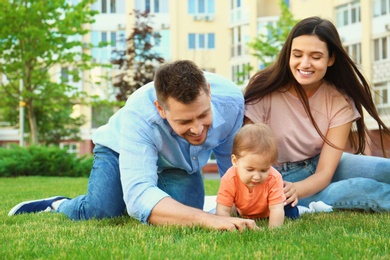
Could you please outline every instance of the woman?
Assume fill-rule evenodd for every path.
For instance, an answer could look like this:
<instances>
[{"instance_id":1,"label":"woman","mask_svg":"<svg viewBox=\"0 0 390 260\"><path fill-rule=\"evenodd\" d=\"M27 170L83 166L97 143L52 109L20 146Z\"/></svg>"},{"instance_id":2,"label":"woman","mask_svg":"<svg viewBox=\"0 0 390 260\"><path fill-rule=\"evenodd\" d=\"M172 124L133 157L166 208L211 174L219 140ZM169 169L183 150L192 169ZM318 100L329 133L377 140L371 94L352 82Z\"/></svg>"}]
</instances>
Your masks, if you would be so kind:
<instances>
[{"instance_id":1,"label":"woman","mask_svg":"<svg viewBox=\"0 0 390 260\"><path fill-rule=\"evenodd\" d=\"M383 138L390 136L390 130L379 117L373 101L368 83L343 48L338 32L332 22L316 17L310 17L299 22L291 31L276 62L252 77L245 91L246 110L245 115L245 123L263 122L269 125L277 137L279 154L276 167L283 177L285 185L286 204L297 205L299 198L299 204L307 207L311 201L321 201L336 208L372 210L377 212L390 211L390 159L361 155L365 149L367 129L363 119L363 107L376 122L379 128L382 149L385 154ZM356 154L344 153L345 148L349 141ZM356 134L352 135L352 125L356 126Z\"/></svg>"}]
</instances>

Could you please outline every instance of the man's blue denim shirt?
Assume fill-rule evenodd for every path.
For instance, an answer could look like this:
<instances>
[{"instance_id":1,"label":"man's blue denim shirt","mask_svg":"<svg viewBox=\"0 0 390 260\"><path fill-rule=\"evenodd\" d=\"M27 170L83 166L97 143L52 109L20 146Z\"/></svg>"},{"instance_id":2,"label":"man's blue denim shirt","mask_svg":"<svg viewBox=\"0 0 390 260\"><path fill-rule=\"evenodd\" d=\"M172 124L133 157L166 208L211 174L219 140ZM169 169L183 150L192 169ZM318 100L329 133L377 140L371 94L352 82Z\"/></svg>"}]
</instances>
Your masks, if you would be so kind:
<instances>
[{"instance_id":1,"label":"man's blue denim shirt","mask_svg":"<svg viewBox=\"0 0 390 260\"><path fill-rule=\"evenodd\" d=\"M231 165L231 150L234 137L243 124L244 102L242 91L231 81L215 74L204 72L207 82L210 83L212 102L213 123L208 132L206 142L199 146L190 145L186 140L176 134L165 120L161 118L154 104L156 97L154 86L152 82L135 91L128 99L125 106L112 116L107 124L97 129L93 137L93 142L107 147L119 153L119 162L123 192L128 214L146 224L153 208L161 199L169 195L157 187L157 173L170 168L177 168L185 170L190 174L201 170L207 162L212 151L216 156L219 172L221 177Z\"/></svg>"}]
</instances>

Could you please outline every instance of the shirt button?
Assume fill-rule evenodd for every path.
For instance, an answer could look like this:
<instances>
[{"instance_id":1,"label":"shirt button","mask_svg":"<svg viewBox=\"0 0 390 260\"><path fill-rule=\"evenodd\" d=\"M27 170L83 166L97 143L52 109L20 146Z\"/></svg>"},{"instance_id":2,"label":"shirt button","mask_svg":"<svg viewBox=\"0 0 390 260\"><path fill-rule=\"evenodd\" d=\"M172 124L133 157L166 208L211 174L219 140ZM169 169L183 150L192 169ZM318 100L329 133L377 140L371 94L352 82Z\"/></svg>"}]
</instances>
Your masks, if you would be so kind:
<instances>
[{"instance_id":1,"label":"shirt button","mask_svg":"<svg viewBox=\"0 0 390 260\"><path fill-rule=\"evenodd\" d=\"M192 157L192 160L196 160L196 157Z\"/></svg>"}]
</instances>

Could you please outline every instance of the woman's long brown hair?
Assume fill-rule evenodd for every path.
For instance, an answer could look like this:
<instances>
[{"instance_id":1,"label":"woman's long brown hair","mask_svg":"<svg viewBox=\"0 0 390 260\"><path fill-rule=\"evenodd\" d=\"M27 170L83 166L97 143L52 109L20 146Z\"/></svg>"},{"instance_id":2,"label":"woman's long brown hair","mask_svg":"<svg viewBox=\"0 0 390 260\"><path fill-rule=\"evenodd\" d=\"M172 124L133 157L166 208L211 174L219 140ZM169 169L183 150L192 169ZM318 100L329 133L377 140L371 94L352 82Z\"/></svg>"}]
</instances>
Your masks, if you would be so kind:
<instances>
[{"instance_id":1,"label":"woman's long brown hair","mask_svg":"<svg viewBox=\"0 0 390 260\"><path fill-rule=\"evenodd\" d=\"M354 100L356 108L362 117L356 121L357 138L354 137L351 128L349 139L351 145L355 153L359 153L363 154L366 146L366 136L371 136L364 122L364 116L363 107L367 112L377 122L380 135L380 143L384 156L386 156L384 144L384 135L390 135L390 130L380 118L371 93L371 88L356 65L343 48L339 35L335 27L330 21L316 17L309 17L296 24L290 33L277 59L274 63L263 70L256 73L249 82L244 94L246 104L255 104L263 98L275 91L285 91L286 87L291 86L295 88L296 92L315 128L323 140L328 144L336 148L333 144L328 141L319 129L311 113L308 100L303 88L294 78L290 69L289 64L292 42L294 38L304 35L316 35L321 40L326 43L329 53L329 57L335 56L335 61L333 65L327 69L324 80L334 85L341 93L345 93Z\"/></svg>"}]
</instances>

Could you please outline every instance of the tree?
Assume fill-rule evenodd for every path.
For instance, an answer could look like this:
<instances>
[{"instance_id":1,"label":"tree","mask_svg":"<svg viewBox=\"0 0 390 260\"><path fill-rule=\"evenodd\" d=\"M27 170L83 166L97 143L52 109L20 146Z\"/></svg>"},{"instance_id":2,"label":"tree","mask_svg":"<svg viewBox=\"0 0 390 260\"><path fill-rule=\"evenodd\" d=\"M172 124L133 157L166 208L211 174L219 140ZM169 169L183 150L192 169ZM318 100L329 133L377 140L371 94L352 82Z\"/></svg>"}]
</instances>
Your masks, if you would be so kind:
<instances>
[{"instance_id":1,"label":"tree","mask_svg":"<svg viewBox=\"0 0 390 260\"><path fill-rule=\"evenodd\" d=\"M91 57L83 51L84 45L81 37L89 32L84 26L94 22L93 17L97 12L90 9L91 4L96 0L80 0L77 4L71 5L68 0L5 0L0 2L0 74L7 78L0 83L1 106L5 108L3 118L15 126L17 115L17 109L20 98L24 101L28 123L26 129L30 134L30 144L37 144L41 141L51 143L58 143L60 139L68 137L77 137L78 128L83 122L83 118L79 116L71 117L73 104L83 102L83 93L76 89L63 78L55 82L50 74L58 66L70 68L66 75L71 75L74 81L80 80L80 74L91 67ZM23 83L23 89L20 89L20 78Z\"/></svg>"},{"instance_id":2,"label":"tree","mask_svg":"<svg viewBox=\"0 0 390 260\"><path fill-rule=\"evenodd\" d=\"M297 22L289 10L287 5L284 0L279 0L279 4L281 9L281 14L275 26L270 24L266 26L268 33L266 34L261 34L256 38L252 41L248 43L249 48L253 50L252 55L256 57L263 63L264 67L266 67L273 62L279 53L290 32L293 27Z\"/></svg>"},{"instance_id":3,"label":"tree","mask_svg":"<svg viewBox=\"0 0 390 260\"><path fill-rule=\"evenodd\" d=\"M164 62L164 60L159 53L153 51L154 44L158 46L161 36L159 33L155 32L151 26L153 17L148 11L142 12L134 9L135 23L131 35L126 39L122 39L127 45L126 50L114 50L111 63L117 66L122 71L116 77L113 85L119 89L119 91L116 97L118 101L124 101L137 89L153 80L155 70L158 65Z\"/></svg>"}]
</instances>

